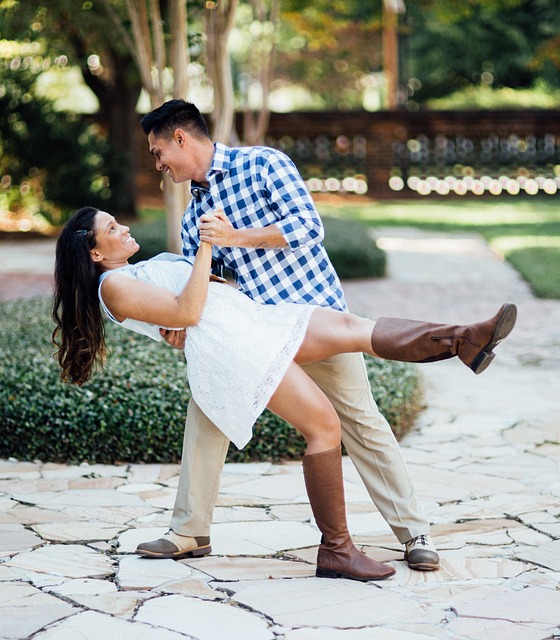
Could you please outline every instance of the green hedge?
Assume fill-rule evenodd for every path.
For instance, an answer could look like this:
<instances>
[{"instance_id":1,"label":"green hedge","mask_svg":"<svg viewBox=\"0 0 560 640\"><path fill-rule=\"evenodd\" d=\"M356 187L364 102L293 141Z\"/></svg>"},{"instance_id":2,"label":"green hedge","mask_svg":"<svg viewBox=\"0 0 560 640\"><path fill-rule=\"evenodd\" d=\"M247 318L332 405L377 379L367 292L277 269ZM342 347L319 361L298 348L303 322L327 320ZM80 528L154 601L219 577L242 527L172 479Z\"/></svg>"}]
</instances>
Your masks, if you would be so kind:
<instances>
[{"instance_id":1,"label":"green hedge","mask_svg":"<svg viewBox=\"0 0 560 640\"><path fill-rule=\"evenodd\" d=\"M325 232L324 245L340 278L345 279L375 277L383 277L386 272L386 255L377 245L367 226L357 220L323 217ZM162 218L151 222L131 224L131 232L142 247L133 259L136 261L144 260L166 250L166 221Z\"/></svg>"},{"instance_id":2,"label":"green hedge","mask_svg":"<svg viewBox=\"0 0 560 640\"><path fill-rule=\"evenodd\" d=\"M53 328L50 316L51 298L36 298L0 303L0 457L73 463L176 462L180 460L185 413L190 394L186 380L186 368L182 352L108 323L107 332L110 355L106 368L82 388L60 382L58 365L54 359L50 337ZM419 380L414 366L367 359L374 395L398 436L411 426L420 404ZM255 428L255 437L242 452L231 446L228 459L234 461L295 459L302 455L304 445L302 437L275 416L265 411Z\"/></svg>"}]
</instances>

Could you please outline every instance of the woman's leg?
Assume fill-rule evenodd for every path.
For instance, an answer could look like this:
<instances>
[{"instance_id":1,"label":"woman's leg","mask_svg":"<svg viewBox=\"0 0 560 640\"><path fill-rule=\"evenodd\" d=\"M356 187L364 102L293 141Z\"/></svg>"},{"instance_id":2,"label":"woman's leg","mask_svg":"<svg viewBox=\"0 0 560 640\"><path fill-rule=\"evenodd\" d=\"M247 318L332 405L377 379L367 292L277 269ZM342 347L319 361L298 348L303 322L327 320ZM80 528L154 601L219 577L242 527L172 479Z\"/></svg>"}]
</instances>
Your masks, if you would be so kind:
<instances>
[{"instance_id":1,"label":"woman's leg","mask_svg":"<svg viewBox=\"0 0 560 640\"><path fill-rule=\"evenodd\" d=\"M386 359L418 363L444 360L456 356L476 374L482 373L492 361L495 355L493 349L510 334L516 322L517 310L515 304L505 303L495 316L488 320L468 325L448 325L398 318L380 318L376 323L365 318L320 308L313 311L304 340L294 360L299 364L308 364L344 352L361 352Z\"/></svg>"},{"instance_id":2,"label":"woman's leg","mask_svg":"<svg viewBox=\"0 0 560 640\"><path fill-rule=\"evenodd\" d=\"M362 352L375 356L371 342L371 337L376 323L369 319L350 314L319 307L312 312L304 339L294 360L298 364L307 364L319 361L340 353L347 353Z\"/></svg>"},{"instance_id":3,"label":"woman's leg","mask_svg":"<svg viewBox=\"0 0 560 640\"><path fill-rule=\"evenodd\" d=\"M320 452L330 450L340 445L341 439L341 431L340 422L333 406L325 395L306 373L296 363L291 363L284 377L267 405L268 409L283 419L301 433L307 443L306 454L310 455Z\"/></svg>"},{"instance_id":4,"label":"woman's leg","mask_svg":"<svg viewBox=\"0 0 560 640\"><path fill-rule=\"evenodd\" d=\"M316 523L322 534L321 544L318 550L316 576L335 578L341 577L363 581L385 579L395 572L393 567L379 563L363 554L354 546L347 527L340 444L340 423L333 406L321 390L296 364L292 363L268 405L269 409L283 418L302 433L307 443L306 455L302 458L306 488Z\"/></svg>"}]
</instances>

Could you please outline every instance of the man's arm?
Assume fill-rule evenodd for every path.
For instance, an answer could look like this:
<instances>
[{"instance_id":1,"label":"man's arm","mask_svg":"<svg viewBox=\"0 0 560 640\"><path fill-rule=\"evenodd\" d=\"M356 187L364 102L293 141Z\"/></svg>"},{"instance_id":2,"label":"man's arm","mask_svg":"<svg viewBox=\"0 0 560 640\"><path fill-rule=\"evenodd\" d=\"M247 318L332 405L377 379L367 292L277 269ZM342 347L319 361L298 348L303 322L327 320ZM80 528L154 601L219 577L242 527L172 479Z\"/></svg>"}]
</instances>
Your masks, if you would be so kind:
<instances>
[{"instance_id":1,"label":"man's arm","mask_svg":"<svg viewBox=\"0 0 560 640\"><path fill-rule=\"evenodd\" d=\"M294 163L285 155L279 152L270 152L265 155L266 163L259 165L254 177L255 187L261 194L277 221L265 226L235 228L221 209L201 216L199 223L200 238L217 246L262 249L296 249L322 242L324 235L322 222L307 188Z\"/></svg>"},{"instance_id":2,"label":"man's arm","mask_svg":"<svg viewBox=\"0 0 560 640\"><path fill-rule=\"evenodd\" d=\"M266 163L261 167L258 178L262 191L270 209L277 219L276 225L278 230L286 242L286 246L293 250L321 243L324 237L324 228L319 214L304 181L292 160L281 152L275 151L267 154Z\"/></svg>"},{"instance_id":3,"label":"man's arm","mask_svg":"<svg viewBox=\"0 0 560 640\"><path fill-rule=\"evenodd\" d=\"M204 214L200 219L200 226L199 231L201 240L214 245L228 247L239 247L261 249L282 249L288 246L287 242L277 226L273 224L265 227L244 228L238 229L234 228L225 214L220 209L210 213Z\"/></svg>"}]
</instances>

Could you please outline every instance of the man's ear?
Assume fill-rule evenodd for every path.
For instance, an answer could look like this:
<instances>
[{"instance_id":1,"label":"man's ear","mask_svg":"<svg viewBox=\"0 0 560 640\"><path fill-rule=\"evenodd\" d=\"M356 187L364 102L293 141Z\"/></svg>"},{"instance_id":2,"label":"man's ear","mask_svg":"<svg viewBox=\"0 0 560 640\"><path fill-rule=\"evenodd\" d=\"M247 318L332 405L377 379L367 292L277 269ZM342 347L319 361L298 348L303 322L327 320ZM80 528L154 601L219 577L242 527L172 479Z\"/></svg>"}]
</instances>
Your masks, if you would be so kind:
<instances>
[{"instance_id":1,"label":"man's ear","mask_svg":"<svg viewBox=\"0 0 560 640\"><path fill-rule=\"evenodd\" d=\"M181 146L182 146L186 139L186 135L185 131L179 128L174 130L174 134L173 136L175 141Z\"/></svg>"}]
</instances>

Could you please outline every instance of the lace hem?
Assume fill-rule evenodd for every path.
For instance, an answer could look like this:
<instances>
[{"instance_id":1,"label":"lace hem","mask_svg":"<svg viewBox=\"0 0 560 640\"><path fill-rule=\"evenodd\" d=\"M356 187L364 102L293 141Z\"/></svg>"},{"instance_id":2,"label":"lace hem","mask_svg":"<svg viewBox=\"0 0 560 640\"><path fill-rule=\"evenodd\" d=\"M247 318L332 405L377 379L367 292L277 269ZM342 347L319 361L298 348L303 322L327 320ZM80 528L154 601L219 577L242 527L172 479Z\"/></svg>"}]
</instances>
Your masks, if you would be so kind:
<instances>
[{"instance_id":1,"label":"lace hem","mask_svg":"<svg viewBox=\"0 0 560 640\"><path fill-rule=\"evenodd\" d=\"M278 386L289 365L292 361L299 348L304 337L312 310L307 314L303 315L298 318L288 341L276 355L270 365L264 378L256 389L252 404L254 410L259 413L263 410Z\"/></svg>"}]
</instances>

